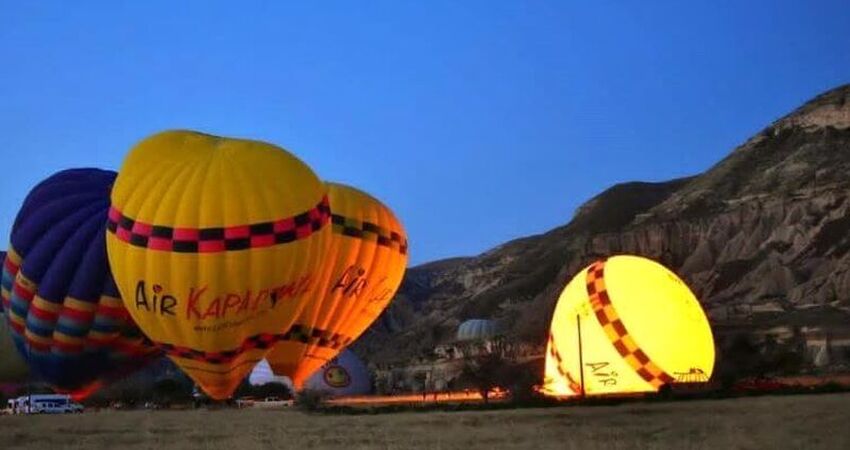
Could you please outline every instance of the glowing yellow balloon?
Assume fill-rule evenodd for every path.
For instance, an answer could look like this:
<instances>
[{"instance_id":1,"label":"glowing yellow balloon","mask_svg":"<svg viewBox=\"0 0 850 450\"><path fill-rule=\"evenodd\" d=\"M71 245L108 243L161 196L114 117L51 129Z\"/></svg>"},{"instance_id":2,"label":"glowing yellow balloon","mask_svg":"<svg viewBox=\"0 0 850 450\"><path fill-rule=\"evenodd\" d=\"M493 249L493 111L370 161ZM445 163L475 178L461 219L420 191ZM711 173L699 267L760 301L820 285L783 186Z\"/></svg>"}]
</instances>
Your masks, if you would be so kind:
<instances>
[{"instance_id":1,"label":"glowing yellow balloon","mask_svg":"<svg viewBox=\"0 0 850 450\"><path fill-rule=\"evenodd\" d=\"M330 233L330 213L324 186L308 166L284 150L262 142L217 137L189 131L168 131L151 136L137 145L126 158L112 190L107 239L109 261L127 309L144 333L214 399L228 398L243 379L281 336L280 328L290 326L319 282L317 277Z\"/></svg>"},{"instance_id":2,"label":"glowing yellow balloon","mask_svg":"<svg viewBox=\"0 0 850 450\"><path fill-rule=\"evenodd\" d=\"M550 330L545 367L544 392L552 395L569 396L581 394L582 368L585 394L590 395L657 391L663 385L678 382L708 381L712 373L715 355L712 332L707 319L698 301L681 279L660 264L641 257L621 255L596 262L578 273L564 289L557 303ZM584 367L579 364L579 324L581 332L581 355Z\"/></svg>"},{"instance_id":3,"label":"glowing yellow balloon","mask_svg":"<svg viewBox=\"0 0 850 450\"><path fill-rule=\"evenodd\" d=\"M277 344L267 358L274 372L291 378L296 387L300 388L313 372L332 359L346 346L362 334L387 306L401 283L407 264L407 239L401 224L389 208L373 197L352 187L333 183L327 183L333 218L333 231L326 261L319 279L318 289L314 290L309 303L288 333L288 338Z\"/></svg>"}]
</instances>

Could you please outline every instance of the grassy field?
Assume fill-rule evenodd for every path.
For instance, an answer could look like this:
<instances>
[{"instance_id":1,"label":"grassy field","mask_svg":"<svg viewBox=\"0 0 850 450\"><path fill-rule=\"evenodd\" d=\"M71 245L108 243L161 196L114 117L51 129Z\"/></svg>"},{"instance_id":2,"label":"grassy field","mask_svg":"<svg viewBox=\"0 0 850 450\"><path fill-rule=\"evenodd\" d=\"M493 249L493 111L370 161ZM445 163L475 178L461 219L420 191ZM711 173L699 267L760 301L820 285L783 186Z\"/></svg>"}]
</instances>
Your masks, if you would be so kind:
<instances>
[{"instance_id":1,"label":"grassy field","mask_svg":"<svg viewBox=\"0 0 850 450\"><path fill-rule=\"evenodd\" d=\"M90 449L169 448L249 449L253 448L346 449L375 448L386 449L432 448L451 449L492 448L622 449L631 448L685 449L689 448L732 449L850 448L850 394L767 397L664 403L640 402L609 406L575 406L535 409L450 412L413 412L372 415L342 415L310 414L289 410L105 411L63 416L0 416L0 448Z\"/></svg>"}]
</instances>

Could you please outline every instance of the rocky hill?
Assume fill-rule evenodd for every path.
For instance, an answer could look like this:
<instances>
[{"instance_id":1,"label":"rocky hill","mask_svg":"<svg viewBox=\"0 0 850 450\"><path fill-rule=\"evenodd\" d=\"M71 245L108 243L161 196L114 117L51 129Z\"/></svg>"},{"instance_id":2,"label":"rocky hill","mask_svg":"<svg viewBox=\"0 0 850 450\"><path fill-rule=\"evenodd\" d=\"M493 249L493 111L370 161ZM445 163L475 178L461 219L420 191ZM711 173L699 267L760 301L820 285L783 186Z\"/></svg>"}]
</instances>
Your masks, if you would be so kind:
<instances>
[{"instance_id":1,"label":"rocky hill","mask_svg":"<svg viewBox=\"0 0 850 450\"><path fill-rule=\"evenodd\" d=\"M451 339L459 321L476 317L502 320L511 338L542 346L554 304L564 284L580 269L600 256L624 253L643 255L661 261L685 279L709 313L722 354L731 336L749 335L764 354L777 344L807 360L800 367L811 367L819 357L819 366L840 366L850 360L850 84L822 94L763 130L702 175L660 183L629 183L613 186L581 206L569 223L543 234L511 241L476 257L444 260L410 268L394 303L356 345L356 350L376 363L402 363L429 358L435 345Z\"/></svg>"}]
</instances>

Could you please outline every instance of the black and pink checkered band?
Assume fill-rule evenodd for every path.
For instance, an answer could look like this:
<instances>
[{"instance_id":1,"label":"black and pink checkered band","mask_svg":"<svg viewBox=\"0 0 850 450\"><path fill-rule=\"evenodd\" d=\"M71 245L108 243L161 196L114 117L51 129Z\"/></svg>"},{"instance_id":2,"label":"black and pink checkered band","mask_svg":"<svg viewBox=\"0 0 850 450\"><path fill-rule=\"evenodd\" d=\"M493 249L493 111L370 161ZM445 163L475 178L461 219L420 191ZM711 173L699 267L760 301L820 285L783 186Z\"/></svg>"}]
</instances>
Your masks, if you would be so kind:
<instances>
[{"instance_id":1,"label":"black and pink checkered band","mask_svg":"<svg viewBox=\"0 0 850 450\"><path fill-rule=\"evenodd\" d=\"M264 333L251 336L244 340L239 347L229 351L213 352L199 350L167 343L155 342L147 340L145 344L155 347L171 356L213 364L229 364L245 352L254 349L266 350L272 348L277 342L288 341L296 342L339 350L350 344L353 340L352 338L326 330L318 329L296 324L283 333Z\"/></svg>"},{"instance_id":2,"label":"black and pink checkered band","mask_svg":"<svg viewBox=\"0 0 850 450\"><path fill-rule=\"evenodd\" d=\"M125 215L113 205L109 211L107 228L119 239L134 246L157 250L184 253L210 253L267 247L296 241L308 237L328 224L331 216L328 198L326 196L313 208L295 216L273 221L224 227L192 228L163 226L141 222Z\"/></svg>"},{"instance_id":3,"label":"black and pink checkered band","mask_svg":"<svg viewBox=\"0 0 850 450\"><path fill-rule=\"evenodd\" d=\"M333 233L353 238L376 242L378 245L396 250L403 255L407 254L408 246L407 239L400 233L380 226L371 222L362 221L337 214L332 214L332 225Z\"/></svg>"}]
</instances>

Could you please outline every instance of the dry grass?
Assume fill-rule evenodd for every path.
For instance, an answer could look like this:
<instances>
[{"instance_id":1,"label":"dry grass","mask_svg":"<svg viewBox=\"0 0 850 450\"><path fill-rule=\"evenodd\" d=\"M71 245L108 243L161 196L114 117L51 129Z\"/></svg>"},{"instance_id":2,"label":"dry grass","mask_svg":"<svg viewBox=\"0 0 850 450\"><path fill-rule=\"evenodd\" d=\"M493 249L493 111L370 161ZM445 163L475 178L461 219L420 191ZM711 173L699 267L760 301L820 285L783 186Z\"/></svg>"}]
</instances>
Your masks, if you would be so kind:
<instances>
[{"instance_id":1,"label":"dry grass","mask_svg":"<svg viewBox=\"0 0 850 450\"><path fill-rule=\"evenodd\" d=\"M216 449L287 448L310 449L341 448L351 449L368 448L395 449L424 448L458 449L487 448L517 448L598 449L652 448L677 449L700 448L723 449L850 448L850 394L769 397L666 403L634 403L612 406L454 412L416 412L378 415L310 415L296 411L230 410L97 412L80 415L23 417L0 417L0 448L99 449L151 448Z\"/></svg>"}]
</instances>

